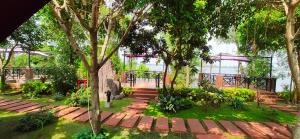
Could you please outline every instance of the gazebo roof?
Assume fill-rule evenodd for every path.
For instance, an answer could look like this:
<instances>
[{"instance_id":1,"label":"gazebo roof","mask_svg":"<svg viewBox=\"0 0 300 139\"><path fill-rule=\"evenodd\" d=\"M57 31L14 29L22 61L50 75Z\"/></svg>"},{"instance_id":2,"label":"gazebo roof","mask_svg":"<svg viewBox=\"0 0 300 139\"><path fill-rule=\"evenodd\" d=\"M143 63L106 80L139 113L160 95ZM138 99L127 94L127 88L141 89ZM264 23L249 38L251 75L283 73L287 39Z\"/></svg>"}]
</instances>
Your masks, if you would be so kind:
<instances>
[{"instance_id":1,"label":"gazebo roof","mask_svg":"<svg viewBox=\"0 0 300 139\"><path fill-rule=\"evenodd\" d=\"M241 56L233 55L226 53L221 53L217 55L212 57L212 60L219 61L223 60L238 61L245 62L249 62L252 61L248 58L250 57L245 56Z\"/></svg>"},{"instance_id":2,"label":"gazebo roof","mask_svg":"<svg viewBox=\"0 0 300 139\"><path fill-rule=\"evenodd\" d=\"M38 51L30 51L30 54L37 55L39 55L47 57L50 55L46 52ZM28 53L25 51L21 48L18 47L14 49L14 53ZM10 53L8 52L12 49L6 49L0 48L0 52Z\"/></svg>"}]
</instances>

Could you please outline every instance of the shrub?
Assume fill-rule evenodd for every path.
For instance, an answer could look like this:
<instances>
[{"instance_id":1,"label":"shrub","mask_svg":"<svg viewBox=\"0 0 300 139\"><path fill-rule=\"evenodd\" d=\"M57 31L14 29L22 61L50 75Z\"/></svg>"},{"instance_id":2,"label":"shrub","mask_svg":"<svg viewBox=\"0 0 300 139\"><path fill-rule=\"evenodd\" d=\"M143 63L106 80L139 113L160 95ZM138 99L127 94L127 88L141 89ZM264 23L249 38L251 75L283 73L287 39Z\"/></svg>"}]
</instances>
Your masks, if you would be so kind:
<instances>
[{"instance_id":1,"label":"shrub","mask_svg":"<svg viewBox=\"0 0 300 139\"><path fill-rule=\"evenodd\" d=\"M243 88L227 88L225 89L224 90L224 96L229 98L227 99L230 100L235 100L233 99L238 98L247 102L254 101L256 93L255 91L249 89Z\"/></svg>"},{"instance_id":2,"label":"shrub","mask_svg":"<svg viewBox=\"0 0 300 139\"><path fill-rule=\"evenodd\" d=\"M132 95L133 93L133 89L130 87L124 87L123 86L122 91L126 96Z\"/></svg>"},{"instance_id":3,"label":"shrub","mask_svg":"<svg viewBox=\"0 0 300 139\"><path fill-rule=\"evenodd\" d=\"M231 105L230 106L234 109L239 109L240 110L245 108L245 104L244 106L245 101L244 100L237 97L238 98L234 98L231 102Z\"/></svg>"},{"instance_id":4,"label":"shrub","mask_svg":"<svg viewBox=\"0 0 300 139\"><path fill-rule=\"evenodd\" d=\"M107 131L106 130L102 128L99 135L95 136L92 131L92 130L87 128L83 128L80 132L76 133L71 137L74 139L106 139L108 135Z\"/></svg>"},{"instance_id":5,"label":"shrub","mask_svg":"<svg viewBox=\"0 0 300 139\"><path fill-rule=\"evenodd\" d=\"M175 113L179 110L181 110L189 108L192 106L192 102L190 100L181 98L177 96L164 95L160 95L159 98L159 103L157 104L160 108L162 110L166 112L170 112Z\"/></svg>"},{"instance_id":6,"label":"shrub","mask_svg":"<svg viewBox=\"0 0 300 139\"><path fill-rule=\"evenodd\" d=\"M51 79L53 86L54 90L66 96L67 92L73 92L71 91L75 90L77 81L76 69L74 66L68 65L54 65L47 69L46 73L47 73L49 79Z\"/></svg>"},{"instance_id":7,"label":"shrub","mask_svg":"<svg viewBox=\"0 0 300 139\"><path fill-rule=\"evenodd\" d=\"M283 91L278 93L278 96L283 99L284 99L286 103L290 103L292 100L292 94L293 94L290 90L289 92L289 87L288 86L284 86L284 90Z\"/></svg>"},{"instance_id":8,"label":"shrub","mask_svg":"<svg viewBox=\"0 0 300 139\"><path fill-rule=\"evenodd\" d=\"M50 95L52 92L52 88L51 84L43 83L42 81L38 80L31 80L33 81L29 81L22 85L22 92L24 97L31 97L29 98L40 97L42 95Z\"/></svg>"},{"instance_id":9,"label":"shrub","mask_svg":"<svg viewBox=\"0 0 300 139\"><path fill-rule=\"evenodd\" d=\"M87 87L89 88L84 89L86 88L81 88L76 92L71 94L71 95L67 100L66 98L65 104L71 106L87 106L88 104L88 99L90 99L91 92L91 88Z\"/></svg>"},{"instance_id":10,"label":"shrub","mask_svg":"<svg viewBox=\"0 0 300 139\"><path fill-rule=\"evenodd\" d=\"M224 96L222 94L209 92L207 91L204 92L200 94L199 95L197 101L198 99L197 103L200 104L206 108L210 107L211 106L215 107L219 107L225 100Z\"/></svg>"},{"instance_id":11,"label":"shrub","mask_svg":"<svg viewBox=\"0 0 300 139\"><path fill-rule=\"evenodd\" d=\"M58 93L57 92L54 96L53 94L53 100L58 101L60 101L64 99L64 96L62 94Z\"/></svg>"},{"instance_id":12,"label":"shrub","mask_svg":"<svg viewBox=\"0 0 300 139\"><path fill-rule=\"evenodd\" d=\"M57 119L52 112L46 111L42 111L40 112L32 113L28 113L23 117L19 119L18 124L16 127L16 130L20 132L25 132L32 131L37 129L42 128L46 125L53 123L57 121Z\"/></svg>"}]
</instances>

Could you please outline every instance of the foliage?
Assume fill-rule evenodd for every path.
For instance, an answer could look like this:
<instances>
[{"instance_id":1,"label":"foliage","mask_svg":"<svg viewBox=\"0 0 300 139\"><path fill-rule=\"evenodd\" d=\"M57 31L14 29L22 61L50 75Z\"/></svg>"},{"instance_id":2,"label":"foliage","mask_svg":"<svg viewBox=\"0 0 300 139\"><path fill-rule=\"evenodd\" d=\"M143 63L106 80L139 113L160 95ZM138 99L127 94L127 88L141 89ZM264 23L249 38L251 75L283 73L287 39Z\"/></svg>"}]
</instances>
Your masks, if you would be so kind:
<instances>
[{"instance_id":1,"label":"foliage","mask_svg":"<svg viewBox=\"0 0 300 139\"><path fill-rule=\"evenodd\" d=\"M240 110L245 108L245 103L244 105L245 101L244 100L238 97L234 97L232 101L231 100L231 105L230 105L233 109L237 109Z\"/></svg>"},{"instance_id":2,"label":"foliage","mask_svg":"<svg viewBox=\"0 0 300 139\"><path fill-rule=\"evenodd\" d=\"M129 87L122 87L122 92L126 95L128 96L133 94L133 88Z\"/></svg>"},{"instance_id":3,"label":"foliage","mask_svg":"<svg viewBox=\"0 0 300 139\"><path fill-rule=\"evenodd\" d=\"M166 112L170 112L175 113L180 110L187 109L191 107L192 106L192 102L190 100L182 98L178 96L174 96L166 95L161 94L159 97L159 103L157 104L160 108L162 110Z\"/></svg>"},{"instance_id":4,"label":"foliage","mask_svg":"<svg viewBox=\"0 0 300 139\"><path fill-rule=\"evenodd\" d=\"M47 72L46 70L49 79L51 79L53 86L53 87L55 91L64 95L66 95L69 91L69 93L75 89L77 81L76 70L74 66L70 65L65 65L59 64L57 65L51 65L48 69L47 67Z\"/></svg>"},{"instance_id":5,"label":"foliage","mask_svg":"<svg viewBox=\"0 0 300 139\"><path fill-rule=\"evenodd\" d=\"M136 76L139 78L143 77L145 72L149 71L149 69L146 65L142 63L143 64L140 64L137 68L136 72Z\"/></svg>"},{"instance_id":6,"label":"foliage","mask_svg":"<svg viewBox=\"0 0 300 139\"><path fill-rule=\"evenodd\" d=\"M57 93L53 95L53 100L58 101L60 101L64 99L64 96L62 94L58 93Z\"/></svg>"},{"instance_id":7,"label":"foliage","mask_svg":"<svg viewBox=\"0 0 300 139\"><path fill-rule=\"evenodd\" d=\"M74 139L107 139L108 135L107 130L106 130L102 128L100 131L99 135L94 135L91 129L85 128L83 128L80 132L76 133L71 137Z\"/></svg>"},{"instance_id":8,"label":"foliage","mask_svg":"<svg viewBox=\"0 0 300 139\"><path fill-rule=\"evenodd\" d=\"M253 90L244 88L226 88L222 91L224 91L224 95L226 98L227 96L229 100L233 99L233 100L238 98L240 100L247 101L245 102L250 102L254 101L256 94L257 93Z\"/></svg>"},{"instance_id":9,"label":"foliage","mask_svg":"<svg viewBox=\"0 0 300 139\"><path fill-rule=\"evenodd\" d=\"M67 100L66 98L65 104L71 106L87 106L88 104L88 100L90 99L91 95L91 88L87 87L89 88L81 88L76 92L71 94L71 95Z\"/></svg>"},{"instance_id":10,"label":"foliage","mask_svg":"<svg viewBox=\"0 0 300 139\"><path fill-rule=\"evenodd\" d=\"M24 97L34 98L36 97L40 97L42 95L48 95L52 94L52 85L48 83L43 83L42 81L38 80L31 80L33 81L29 81L22 85L22 92Z\"/></svg>"},{"instance_id":11,"label":"foliage","mask_svg":"<svg viewBox=\"0 0 300 139\"><path fill-rule=\"evenodd\" d=\"M254 57L251 62L247 65L246 71L246 75L250 76L251 77L268 77L269 75L270 70L270 66L269 59L262 58L258 57Z\"/></svg>"},{"instance_id":12,"label":"foliage","mask_svg":"<svg viewBox=\"0 0 300 139\"><path fill-rule=\"evenodd\" d=\"M288 86L286 86L288 85L284 86L284 88L282 92L278 92L278 96L283 99L286 101L284 102L290 103L292 100L292 94L294 94L290 91Z\"/></svg>"},{"instance_id":13,"label":"foliage","mask_svg":"<svg viewBox=\"0 0 300 139\"><path fill-rule=\"evenodd\" d=\"M16 128L17 131L22 132L26 132L34 130L41 128L42 128L47 125L55 122L57 119L52 112L46 111L39 111L41 112L31 113L27 113L24 117L20 118L18 124Z\"/></svg>"}]
</instances>

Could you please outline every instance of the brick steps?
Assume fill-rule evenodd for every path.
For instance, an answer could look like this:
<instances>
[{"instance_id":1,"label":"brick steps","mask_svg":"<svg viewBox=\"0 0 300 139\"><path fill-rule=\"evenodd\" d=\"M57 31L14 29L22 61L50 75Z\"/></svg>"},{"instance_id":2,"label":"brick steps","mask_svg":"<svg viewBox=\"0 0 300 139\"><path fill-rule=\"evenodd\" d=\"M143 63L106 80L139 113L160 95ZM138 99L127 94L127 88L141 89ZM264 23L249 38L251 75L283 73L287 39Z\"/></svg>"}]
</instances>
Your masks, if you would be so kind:
<instances>
[{"instance_id":1,"label":"brick steps","mask_svg":"<svg viewBox=\"0 0 300 139\"><path fill-rule=\"evenodd\" d=\"M125 128L136 128L142 131L147 132L155 131L164 133L171 132L175 133L184 134L189 132L196 135L196 138L203 139L221 139L225 138L224 133L226 132L232 135L241 137L246 139L247 137L264 139L265 138L272 138L281 139L292 138L291 132L284 126L276 123L270 122L259 123L257 122L227 121L225 120L216 121L210 120L186 119L176 118L170 118L160 117L156 119L150 116L132 115L125 113L121 113L101 112L101 122L108 126L114 127L119 126ZM34 103L23 102L7 101L1 99L0 103L3 106L8 106L4 108L9 111L28 112L32 112L41 110L45 109L49 109L56 110L56 116L69 120L72 120L80 122L87 122L89 118L88 114L88 110L86 108L59 106L47 105L47 106ZM9 106L6 102L11 102Z\"/></svg>"}]
</instances>

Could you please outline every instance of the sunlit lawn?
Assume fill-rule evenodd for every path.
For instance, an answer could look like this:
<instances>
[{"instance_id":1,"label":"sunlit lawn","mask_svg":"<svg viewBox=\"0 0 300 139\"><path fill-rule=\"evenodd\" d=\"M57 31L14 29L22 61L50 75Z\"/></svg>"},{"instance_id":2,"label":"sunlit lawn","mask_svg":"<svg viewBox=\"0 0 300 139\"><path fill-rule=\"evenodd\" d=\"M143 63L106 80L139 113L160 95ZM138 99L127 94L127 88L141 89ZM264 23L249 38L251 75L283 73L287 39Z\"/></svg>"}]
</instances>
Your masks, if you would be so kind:
<instances>
[{"instance_id":1,"label":"sunlit lawn","mask_svg":"<svg viewBox=\"0 0 300 139\"><path fill-rule=\"evenodd\" d=\"M227 104L222 105L220 108L215 108L213 107L207 108L207 112L203 107L194 105L192 108L180 111L176 113L167 113L160 111L160 109L153 103L151 103L149 107L145 110L144 114L146 115L160 117L170 117L191 118L202 119L223 120L232 120L253 121L260 121L258 122L267 121L275 121L281 123L292 123L290 124L296 123L296 116L293 115L288 113L275 110L265 106L257 107L256 103L248 103L245 110L235 110L233 109Z\"/></svg>"}]
</instances>

